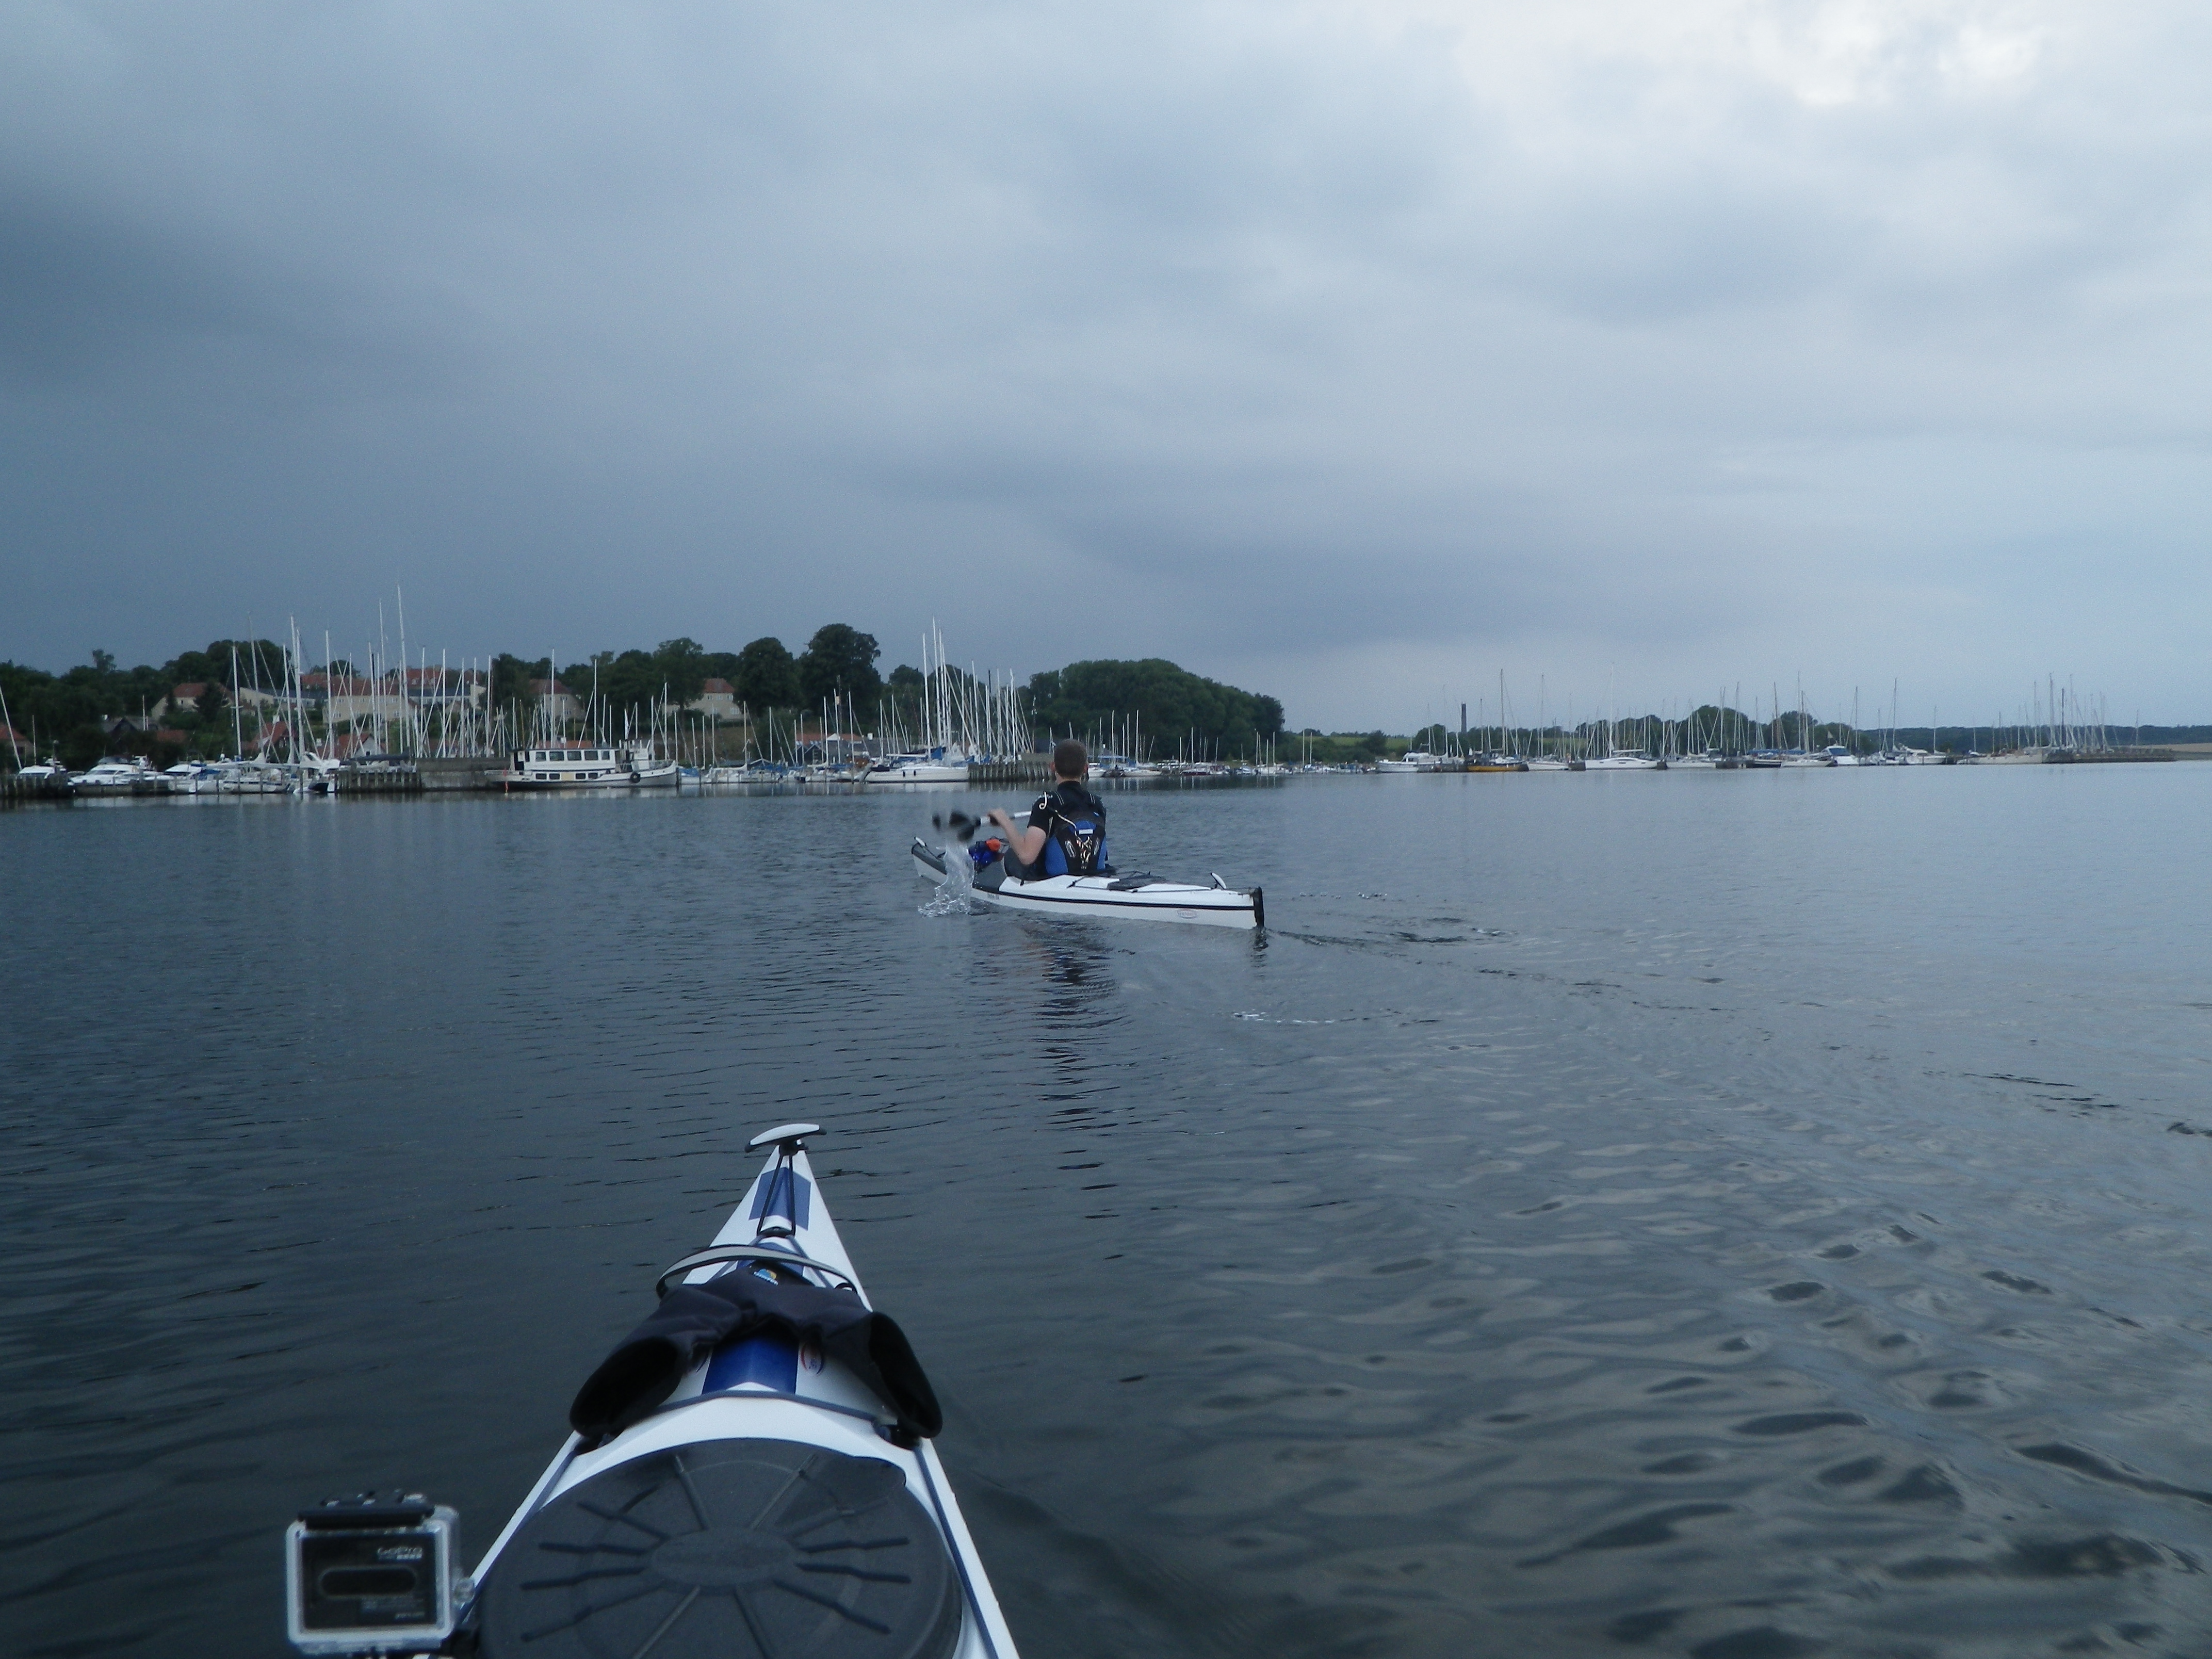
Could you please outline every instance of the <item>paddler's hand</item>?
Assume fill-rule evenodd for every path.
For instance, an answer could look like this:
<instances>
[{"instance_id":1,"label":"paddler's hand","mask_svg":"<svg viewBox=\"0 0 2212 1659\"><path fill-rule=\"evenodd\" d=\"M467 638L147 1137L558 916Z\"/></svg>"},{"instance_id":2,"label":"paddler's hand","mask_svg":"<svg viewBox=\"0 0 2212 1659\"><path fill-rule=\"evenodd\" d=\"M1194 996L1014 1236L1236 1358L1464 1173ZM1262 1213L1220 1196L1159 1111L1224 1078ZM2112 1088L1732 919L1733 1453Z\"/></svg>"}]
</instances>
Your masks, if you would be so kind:
<instances>
[{"instance_id":1,"label":"paddler's hand","mask_svg":"<svg viewBox=\"0 0 2212 1659\"><path fill-rule=\"evenodd\" d=\"M993 808L986 815L987 822L1007 831L1010 835L1015 832L1016 828L1006 810Z\"/></svg>"}]
</instances>

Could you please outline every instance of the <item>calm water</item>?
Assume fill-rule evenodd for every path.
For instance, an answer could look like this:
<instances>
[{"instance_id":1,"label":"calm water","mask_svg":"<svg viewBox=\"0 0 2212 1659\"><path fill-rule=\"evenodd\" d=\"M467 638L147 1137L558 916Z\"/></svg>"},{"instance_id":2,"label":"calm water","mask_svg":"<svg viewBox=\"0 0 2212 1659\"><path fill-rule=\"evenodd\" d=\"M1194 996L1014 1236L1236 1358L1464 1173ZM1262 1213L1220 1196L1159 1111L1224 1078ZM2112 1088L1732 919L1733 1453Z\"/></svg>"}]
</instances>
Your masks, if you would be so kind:
<instances>
[{"instance_id":1,"label":"calm water","mask_svg":"<svg viewBox=\"0 0 2212 1659\"><path fill-rule=\"evenodd\" d=\"M792 1117L825 1123L815 1162L871 1291L905 1324L948 1407L943 1450L1027 1655L2176 1655L2212 1646L2211 1237L2212 767L1337 780L1115 801L1121 864L1267 884L1268 934L920 914L902 846L949 798L87 805L0 815L0 1651L256 1656L282 1652L280 1530L295 1507L336 1490L409 1482L457 1504L480 1550L560 1439L575 1384L650 1304L653 1275L710 1234L752 1172L745 1137Z\"/></svg>"}]
</instances>

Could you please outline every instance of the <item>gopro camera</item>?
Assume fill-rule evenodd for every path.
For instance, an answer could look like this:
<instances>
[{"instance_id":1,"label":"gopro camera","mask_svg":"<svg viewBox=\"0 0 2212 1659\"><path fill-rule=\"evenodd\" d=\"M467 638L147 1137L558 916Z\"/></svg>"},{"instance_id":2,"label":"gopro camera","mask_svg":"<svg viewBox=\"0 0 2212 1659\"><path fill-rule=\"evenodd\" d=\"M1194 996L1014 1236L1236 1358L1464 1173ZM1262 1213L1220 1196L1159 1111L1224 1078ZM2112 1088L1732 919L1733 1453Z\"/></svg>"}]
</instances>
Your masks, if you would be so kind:
<instances>
[{"instance_id":1,"label":"gopro camera","mask_svg":"<svg viewBox=\"0 0 2212 1659\"><path fill-rule=\"evenodd\" d=\"M433 1504L420 1494L395 1492L334 1498L302 1513L287 1529L288 1635L292 1644L306 1654L326 1656L425 1651L439 1648L455 1629L454 1573L458 1516L453 1509Z\"/></svg>"}]
</instances>

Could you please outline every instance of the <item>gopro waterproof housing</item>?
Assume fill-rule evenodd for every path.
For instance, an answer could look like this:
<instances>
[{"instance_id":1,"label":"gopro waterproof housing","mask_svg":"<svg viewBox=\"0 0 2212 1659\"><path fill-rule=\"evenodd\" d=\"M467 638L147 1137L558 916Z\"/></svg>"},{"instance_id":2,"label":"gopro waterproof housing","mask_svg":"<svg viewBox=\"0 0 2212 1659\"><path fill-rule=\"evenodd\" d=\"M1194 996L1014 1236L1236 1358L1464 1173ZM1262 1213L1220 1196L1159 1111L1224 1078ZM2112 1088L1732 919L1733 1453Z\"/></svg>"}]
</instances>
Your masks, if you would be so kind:
<instances>
[{"instance_id":1,"label":"gopro waterproof housing","mask_svg":"<svg viewBox=\"0 0 2212 1659\"><path fill-rule=\"evenodd\" d=\"M454 1631L454 1565L458 1516L451 1508L434 1505L422 1495L395 1492L331 1499L302 1514L287 1530L288 1636L303 1653L325 1656L424 1651L438 1648Z\"/></svg>"}]
</instances>

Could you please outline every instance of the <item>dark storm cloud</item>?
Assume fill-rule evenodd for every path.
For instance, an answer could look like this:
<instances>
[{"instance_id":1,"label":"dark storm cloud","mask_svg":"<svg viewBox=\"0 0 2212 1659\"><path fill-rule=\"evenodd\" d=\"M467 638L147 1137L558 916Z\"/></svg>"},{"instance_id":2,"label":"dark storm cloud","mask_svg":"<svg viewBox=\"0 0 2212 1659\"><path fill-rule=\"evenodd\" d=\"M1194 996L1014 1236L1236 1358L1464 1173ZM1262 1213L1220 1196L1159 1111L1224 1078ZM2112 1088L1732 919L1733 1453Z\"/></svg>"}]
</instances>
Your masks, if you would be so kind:
<instances>
[{"instance_id":1,"label":"dark storm cloud","mask_svg":"<svg viewBox=\"0 0 2212 1659\"><path fill-rule=\"evenodd\" d=\"M2054 664L2174 705L2212 702L2180 641L2212 617L2188 561L2205 527L2201 27L2183 13L1837 0L1823 6L1267 8L22 7L0 21L0 488L11 590L0 653L59 666L96 642L137 658L289 614L357 639L392 583L455 651L581 649L690 633L722 645L844 616L902 645L935 614L962 654L1027 670L1084 654L1164 653L1285 690L1297 719L1383 721L1453 678L1630 676L1651 696L1804 669L1834 696L1911 665L1953 696L1989 696Z\"/></svg>"}]
</instances>

